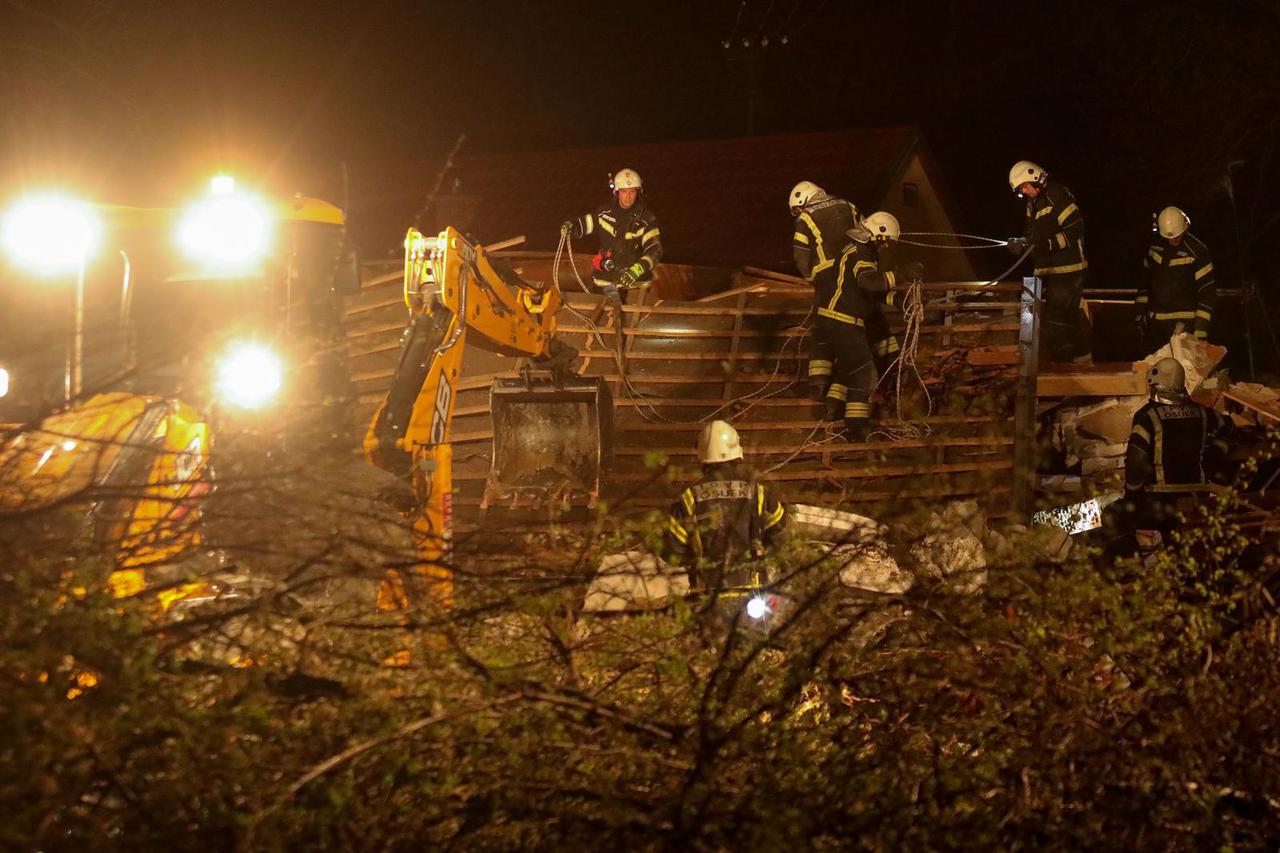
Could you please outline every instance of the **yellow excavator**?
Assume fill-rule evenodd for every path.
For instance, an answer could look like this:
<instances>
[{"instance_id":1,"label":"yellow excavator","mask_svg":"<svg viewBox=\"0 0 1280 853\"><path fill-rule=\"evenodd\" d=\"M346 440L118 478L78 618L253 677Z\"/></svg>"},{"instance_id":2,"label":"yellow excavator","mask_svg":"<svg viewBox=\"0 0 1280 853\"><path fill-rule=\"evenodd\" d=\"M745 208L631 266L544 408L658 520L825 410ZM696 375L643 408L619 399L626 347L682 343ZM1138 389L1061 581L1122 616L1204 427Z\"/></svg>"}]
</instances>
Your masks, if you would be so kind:
<instances>
[{"instance_id":1,"label":"yellow excavator","mask_svg":"<svg viewBox=\"0 0 1280 853\"><path fill-rule=\"evenodd\" d=\"M342 210L312 198L264 199L224 191L185 209L97 206L112 240L172 273L163 245L174 231L198 263L165 277L154 270L132 282L127 254L117 317L87 325L100 345L90 347L83 394L69 394L60 404L49 400L51 358L37 358L32 346L0 353L0 422L10 421L0 432L0 515L27 518L61 506L87 511L92 541L116 556L110 584L118 596L138 593L149 585L151 571L200 550L206 538L203 511L214 489L215 432L229 433L247 423L258 427L284 396L307 400L314 411L342 377L341 297L359 288L358 267L347 245ZM203 590L203 584L161 583L160 600L165 606ZM262 256L247 257L244 243L262 240ZM325 379L320 388L302 378L308 373ZM263 234L245 230L257 224Z\"/></svg>"},{"instance_id":2,"label":"yellow excavator","mask_svg":"<svg viewBox=\"0 0 1280 853\"><path fill-rule=\"evenodd\" d=\"M373 417L364 442L365 456L376 466L409 477L419 500L414 525L427 594L439 601L452 601L451 551L453 522L451 420L468 342L503 355L528 357L519 378L495 378L490 393L493 428L493 455L482 507L537 504L594 505L611 458L612 402L605 379L575 377L569 368L577 352L556 338L556 316L564 301L557 287L526 281L504 260L490 254L451 227L432 237L410 228L405 239L404 298L410 314L389 392ZM405 595L403 587L391 594Z\"/></svg>"},{"instance_id":3,"label":"yellow excavator","mask_svg":"<svg viewBox=\"0 0 1280 853\"><path fill-rule=\"evenodd\" d=\"M0 434L0 515L30 514L52 506L79 506L89 513L95 544L115 551L117 568L110 585L121 596L152 589L165 568L209 547L209 506L219 501L236 443L247 435L296 448L305 429L287 420L285 397L311 414L309 431L332 437L344 434L330 401L348 399L341 297L359 291L358 265L347 248L342 211L320 200L297 198L263 202L257 214L276 231L271 261L250 272L220 269L125 284L112 359L94 359L115 369L84 381L90 392L42 417L24 417ZM508 265L450 228L432 237L411 229L405 243L404 294L410 317L392 384L364 439L365 454L377 467L314 466L330 473L312 473L312 490L326 490L325 475L348 485L361 478L377 493L410 483L417 498L411 513L419 567L383 579L379 604L394 606L411 594L404 582L432 581L432 599L451 600L452 460L449 430L466 343L529 360L520 378L497 380L491 390L495 450L483 504L594 504L610 454L612 406L604 380L582 380L568 372L575 352L555 339L556 314L564 303L557 289L525 281ZM5 382L0 411L40 412L39 393L52 383L0 350ZM223 236L210 211L183 238L198 245L206 237L216 259L236 254L250 236L242 228L249 209L214 199L238 224ZM112 208L121 232L148 239L191 223L183 212L164 209ZM390 540L398 534L382 509L366 505L360 513L340 505L328 509L336 525L376 527ZM294 501L291 494L238 523L230 538L271 535L284 526L271 512ZM197 598L210 592L204 584L160 583L162 604Z\"/></svg>"}]
</instances>

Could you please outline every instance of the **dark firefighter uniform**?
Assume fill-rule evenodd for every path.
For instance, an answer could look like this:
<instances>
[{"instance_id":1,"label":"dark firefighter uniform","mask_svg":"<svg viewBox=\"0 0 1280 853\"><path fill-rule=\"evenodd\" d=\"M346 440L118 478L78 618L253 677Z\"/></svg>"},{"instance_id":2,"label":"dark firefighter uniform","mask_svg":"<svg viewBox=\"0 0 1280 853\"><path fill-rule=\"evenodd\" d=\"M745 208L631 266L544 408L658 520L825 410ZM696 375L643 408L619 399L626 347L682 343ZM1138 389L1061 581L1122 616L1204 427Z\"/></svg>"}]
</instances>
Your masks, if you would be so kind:
<instances>
[{"instance_id":1,"label":"dark firefighter uniform","mask_svg":"<svg viewBox=\"0 0 1280 853\"><path fill-rule=\"evenodd\" d=\"M722 583L724 572L735 560L757 558L784 526L785 508L769 492L765 486L750 476L741 460L704 466L704 475L698 482L685 489L671 507L665 533L665 553L673 560L692 567L694 580L704 586L717 586Z\"/></svg>"},{"instance_id":2,"label":"dark firefighter uniform","mask_svg":"<svg viewBox=\"0 0 1280 853\"><path fill-rule=\"evenodd\" d=\"M1205 472L1221 462L1228 448L1227 439L1231 431L1231 422L1222 414L1188 399L1174 404L1154 399L1138 410L1133 419L1126 455L1126 491L1148 493L1200 491L1210 481Z\"/></svg>"},{"instance_id":3,"label":"dark firefighter uniform","mask_svg":"<svg viewBox=\"0 0 1280 853\"><path fill-rule=\"evenodd\" d=\"M855 205L845 200L821 193L804 207L796 218L793 239L793 256L798 272L815 287L815 312L819 305L817 294L821 292L829 293L834 289L837 263L843 251L850 243L848 232L858 223L858 213ZM816 336L810 342L809 380L812 399L820 402L826 394L831 381L832 364L830 354L822 355L813 351L817 341Z\"/></svg>"},{"instance_id":4,"label":"dark firefighter uniform","mask_svg":"<svg viewBox=\"0 0 1280 853\"><path fill-rule=\"evenodd\" d=\"M663 253L657 217L642 196L638 196L634 204L628 209L623 209L617 200L573 221L573 233L575 237L599 234L599 248L593 263L593 283L600 288L613 285L626 289L645 287L652 281L653 271L660 261ZM634 270L634 283L623 285L620 280L627 270Z\"/></svg>"},{"instance_id":5,"label":"dark firefighter uniform","mask_svg":"<svg viewBox=\"0 0 1280 853\"><path fill-rule=\"evenodd\" d=\"M825 194L820 194L803 207L796 219L793 240L793 255L797 268L805 279L812 283L819 277L834 278L834 268L843 250L850 241L847 232L855 227L858 220L857 208L851 202Z\"/></svg>"},{"instance_id":6,"label":"dark firefighter uniform","mask_svg":"<svg viewBox=\"0 0 1280 853\"><path fill-rule=\"evenodd\" d=\"M873 356L868 340L866 325L878 305L893 305L895 273L879 271L876 247L872 243L851 241L838 259L834 281L815 280L816 315L813 322L809 373L811 382L825 371L830 380L826 395L828 411L834 416L843 416L846 427L858 438L869 427L870 411L869 403L874 377Z\"/></svg>"},{"instance_id":7,"label":"dark firefighter uniform","mask_svg":"<svg viewBox=\"0 0 1280 853\"><path fill-rule=\"evenodd\" d=\"M1048 177L1037 196L1026 198L1026 218L1024 234L1030 245L1035 274L1043 283L1045 300L1043 326L1046 345L1054 362L1068 362L1091 351L1088 339L1080 327L1079 308L1087 263L1084 247L1084 220L1070 189Z\"/></svg>"},{"instance_id":8,"label":"dark firefighter uniform","mask_svg":"<svg viewBox=\"0 0 1280 853\"><path fill-rule=\"evenodd\" d=\"M1144 259L1144 278L1137 300L1139 311L1145 311L1148 322L1147 344L1151 350L1167 343L1180 322L1186 332L1193 332L1197 339L1207 339L1216 302L1216 286L1212 260L1205 244L1189 233L1185 233L1179 245L1173 246L1162 238L1150 246Z\"/></svg>"},{"instance_id":9,"label":"dark firefighter uniform","mask_svg":"<svg viewBox=\"0 0 1280 853\"><path fill-rule=\"evenodd\" d=\"M1126 494L1123 502L1121 526L1130 530L1143 529L1169 530L1176 525L1179 499L1206 489L1225 459L1232 427L1230 420L1214 410L1187 399L1176 402L1153 400L1138 410L1133 419L1125 459Z\"/></svg>"}]
</instances>

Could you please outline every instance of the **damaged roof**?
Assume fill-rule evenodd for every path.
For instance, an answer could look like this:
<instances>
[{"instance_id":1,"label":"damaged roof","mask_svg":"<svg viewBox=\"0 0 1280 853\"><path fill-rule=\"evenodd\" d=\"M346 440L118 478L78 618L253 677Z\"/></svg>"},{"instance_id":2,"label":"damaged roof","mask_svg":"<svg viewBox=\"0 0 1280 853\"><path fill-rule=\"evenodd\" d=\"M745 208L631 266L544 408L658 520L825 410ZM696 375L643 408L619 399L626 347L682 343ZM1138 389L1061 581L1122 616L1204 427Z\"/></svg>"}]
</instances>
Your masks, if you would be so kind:
<instances>
[{"instance_id":1,"label":"damaged roof","mask_svg":"<svg viewBox=\"0 0 1280 853\"><path fill-rule=\"evenodd\" d=\"M909 125L867 129L507 154L459 156L441 181L441 193L425 218L432 228L451 223L486 243L524 234L527 249L555 249L560 222L589 211L609 200L608 177L626 165L641 173L646 197L660 221L667 261L734 268L749 265L790 270L791 217L784 202L788 191L799 180L810 180L871 210L879 205L920 144L920 133ZM366 248L371 229L399 235L419 211L441 171L441 163L417 162L361 164L352 171L355 221Z\"/></svg>"}]
</instances>

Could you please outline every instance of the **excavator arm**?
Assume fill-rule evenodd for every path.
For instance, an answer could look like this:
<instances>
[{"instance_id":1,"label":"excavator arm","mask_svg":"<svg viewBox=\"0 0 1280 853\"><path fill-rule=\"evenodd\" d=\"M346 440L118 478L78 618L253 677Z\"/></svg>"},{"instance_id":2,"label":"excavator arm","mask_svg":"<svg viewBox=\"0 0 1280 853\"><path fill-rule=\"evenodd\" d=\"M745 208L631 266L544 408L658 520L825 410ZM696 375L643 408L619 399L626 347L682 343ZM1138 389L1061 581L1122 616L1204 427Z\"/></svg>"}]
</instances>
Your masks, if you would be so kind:
<instances>
[{"instance_id":1,"label":"excavator arm","mask_svg":"<svg viewBox=\"0 0 1280 853\"><path fill-rule=\"evenodd\" d=\"M419 502L415 525L423 571L437 598L451 598L452 460L451 425L467 343L511 357L525 356L550 371L551 376L496 381L491 394L494 423L493 464L484 502L536 491L549 500L575 491L593 503L608 450L608 391L602 380L566 382L565 369L576 353L555 339L556 315L564 302L556 287L540 288L522 279L507 265L450 228L432 237L410 228L405 241L404 295L411 317L402 337L399 358L387 396L373 417L363 445L370 463L410 478ZM546 484L557 477L561 481L555 489Z\"/></svg>"}]
</instances>

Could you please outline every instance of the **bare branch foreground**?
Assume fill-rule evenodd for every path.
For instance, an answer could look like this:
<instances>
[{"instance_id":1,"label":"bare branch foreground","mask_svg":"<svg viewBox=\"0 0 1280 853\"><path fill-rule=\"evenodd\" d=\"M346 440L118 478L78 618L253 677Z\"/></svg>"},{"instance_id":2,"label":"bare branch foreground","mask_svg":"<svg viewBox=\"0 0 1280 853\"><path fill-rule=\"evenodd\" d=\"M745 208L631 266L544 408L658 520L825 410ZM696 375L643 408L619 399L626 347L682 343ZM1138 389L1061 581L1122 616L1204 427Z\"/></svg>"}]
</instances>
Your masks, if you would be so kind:
<instances>
[{"instance_id":1,"label":"bare branch foreground","mask_svg":"<svg viewBox=\"0 0 1280 853\"><path fill-rule=\"evenodd\" d=\"M668 598L643 611L598 615L581 609L601 555L657 542L660 519L618 507L585 525L493 528L457 542L457 597L451 609L422 598L409 610L379 611L374 604L385 571L413 566L413 550L398 515L370 497L356 476L278 461L272 477L253 470L228 478L203 506L201 548L147 570L147 585L122 597L110 580L122 556L86 534L84 512L65 496L0 518L0 802L0 847L7 849L548 849L609 844L626 849L1263 848L1280 838L1280 660L1274 611L1276 561L1235 525L1230 495L1213 505L1153 565L1107 561L1081 545L1065 560L1037 546L1036 536L1000 521L970 521L986 562L980 572L937 572L937 507L897 506L879 544L790 542L769 568L792 607L764 632L702 598ZM873 551L894 555L911 583L891 593L854 588L846 571ZM204 590L163 608L158 592Z\"/></svg>"}]
</instances>

